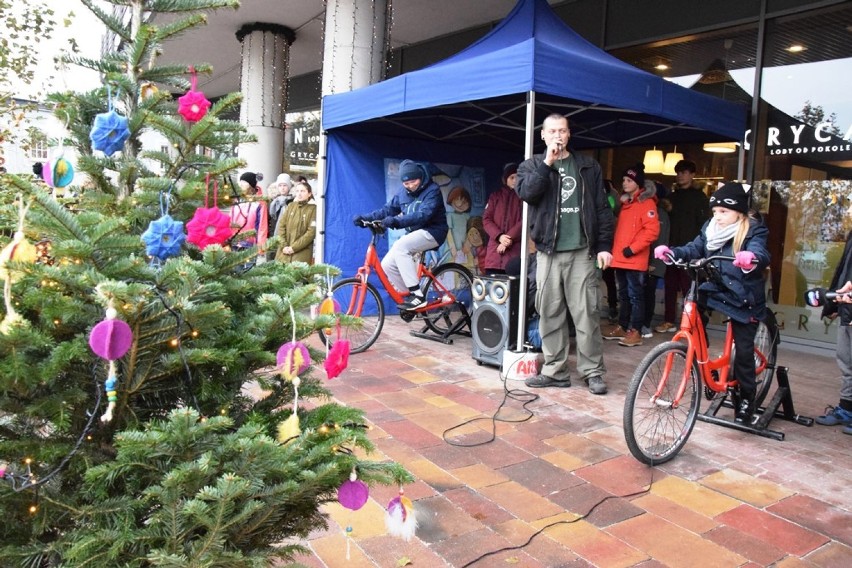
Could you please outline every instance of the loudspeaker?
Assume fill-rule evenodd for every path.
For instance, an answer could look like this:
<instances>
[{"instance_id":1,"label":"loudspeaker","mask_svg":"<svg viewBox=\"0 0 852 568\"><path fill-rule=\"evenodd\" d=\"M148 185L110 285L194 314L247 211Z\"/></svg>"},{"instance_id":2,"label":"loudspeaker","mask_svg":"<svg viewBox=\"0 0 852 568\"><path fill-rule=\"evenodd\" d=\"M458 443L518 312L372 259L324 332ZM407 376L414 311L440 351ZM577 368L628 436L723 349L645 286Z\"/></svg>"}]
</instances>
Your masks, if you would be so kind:
<instances>
[{"instance_id":1,"label":"loudspeaker","mask_svg":"<svg viewBox=\"0 0 852 568\"><path fill-rule=\"evenodd\" d=\"M473 338L472 357L480 363L501 366L503 352L514 347L517 335L518 315L519 278L505 275L475 276L471 289L473 300L473 314L471 320L472 340Z\"/></svg>"}]
</instances>

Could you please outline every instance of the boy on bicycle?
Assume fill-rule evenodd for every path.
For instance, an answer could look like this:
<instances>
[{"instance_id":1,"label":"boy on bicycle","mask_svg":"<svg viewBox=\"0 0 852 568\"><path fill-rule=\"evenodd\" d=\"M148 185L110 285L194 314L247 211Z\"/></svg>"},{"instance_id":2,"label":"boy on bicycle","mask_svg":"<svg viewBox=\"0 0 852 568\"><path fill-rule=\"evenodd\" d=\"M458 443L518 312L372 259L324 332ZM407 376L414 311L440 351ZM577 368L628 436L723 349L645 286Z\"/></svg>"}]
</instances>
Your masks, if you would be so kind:
<instances>
[{"instance_id":1,"label":"boy on bicycle","mask_svg":"<svg viewBox=\"0 0 852 568\"><path fill-rule=\"evenodd\" d=\"M656 247L654 254L659 260L670 261L669 256L684 260L693 260L715 255L735 256L733 263L722 262L720 268L721 280L701 283L699 290L707 306L728 316L731 321L736 351L733 364L733 374L739 384L739 392L733 395L736 422L750 423L753 415L756 384L754 341L759 321L766 317L765 283L762 272L769 262L770 258L767 248L768 229L759 221L748 216L748 196L740 183L727 183L709 198L713 217L702 227L700 234L690 243L673 249L663 245Z\"/></svg>"},{"instance_id":2,"label":"boy on bicycle","mask_svg":"<svg viewBox=\"0 0 852 568\"><path fill-rule=\"evenodd\" d=\"M410 160L404 160L400 165L399 172L403 187L381 208L365 215L356 215L353 219L355 225L361 227L365 221L380 221L384 228L406 229L406 234L395 241L380 263L390 282L399 292L409 291L409 297L397 307L402 310L412 310L425 305L426 301L420 288L415 255L438 247L446 240L448 227L442 193L438 185L432 181L424 165Z\"/></svg>"}]
</instances>

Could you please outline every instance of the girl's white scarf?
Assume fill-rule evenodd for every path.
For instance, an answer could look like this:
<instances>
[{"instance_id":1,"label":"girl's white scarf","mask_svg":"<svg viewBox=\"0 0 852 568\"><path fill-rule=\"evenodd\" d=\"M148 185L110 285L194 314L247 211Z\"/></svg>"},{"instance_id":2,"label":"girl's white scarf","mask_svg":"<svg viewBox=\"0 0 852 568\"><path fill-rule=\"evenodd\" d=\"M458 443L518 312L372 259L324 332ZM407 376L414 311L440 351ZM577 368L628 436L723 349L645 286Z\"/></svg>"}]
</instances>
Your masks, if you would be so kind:
<instances>
[{"instance_id":1,"label":"girl's white scarf","mask_svg":"<svg viewBox=\"0 0 852 568\"><path fill-rule=\"evenodd\" d=\"M716 219L712 219L708 225L705 233L706 241L706 247L708 251L716 251L722 248L725 243L734 237L743 221L742 219L726 227L719 227L717 223Z\"/></svg>"}]
</instances>

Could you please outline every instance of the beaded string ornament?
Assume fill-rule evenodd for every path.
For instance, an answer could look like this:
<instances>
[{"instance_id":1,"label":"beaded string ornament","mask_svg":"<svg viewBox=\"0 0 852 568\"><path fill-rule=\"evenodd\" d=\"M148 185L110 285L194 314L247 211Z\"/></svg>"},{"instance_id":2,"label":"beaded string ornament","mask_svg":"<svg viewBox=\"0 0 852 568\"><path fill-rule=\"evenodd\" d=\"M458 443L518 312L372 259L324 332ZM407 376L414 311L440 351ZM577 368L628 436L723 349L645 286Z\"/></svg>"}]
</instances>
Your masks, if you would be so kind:
<instances>
[{"instance_id":1,"label":"beaded string ornament","mask_svg":"<svg viewBox=\"0 0 852 568\"><path fill-rule=\"evenodd\" d=\"M294 388L294 395L293 412L288 418L280 423L278 427L278 442L285 443L299 436L301 432L298 414L298 390L301 380L299 376L310 368L311 363L310 354L306 345L296 339L296 320L294 308L291 303L289 307L292 324L292 341L283 344L278 350L276 360L280 376L291 383Z\"/></svg>"},{"instance_id":2,"label":"beaded string ornament","mask_svg":"<svg viewBox=\"0 0 852 568\"><path fill-rule=\"evenodd\" d=\"M158 262L163 261L170 257L178 255L186 238L183 222L175 221L168 213L168 209L171 192L171 186L167 193L160 192L160 205L161 217L151 222L141 238L146 245L146 253L152 257L152 262Z\"/></svg>"},{"instance_id":3,"label":"beaded string ornament","mask_svg":"<svg viewBox=\"0 0 852 568\"><path fill-rule=\"evenodd\" d=\"M341 505L351 511L356 511L362 508L367 502L369 495L369 488L365 483L357 478L357 472L354 467L348 480L343 483L338 490L338 500ZM346 559L350 561L350 546L353 529L351 522L348 522L345 529L347 545L346 550Z\"/></svg>"},{"instance_id":4,"label":"beaded string ornament","mask_svg":"<svg viewBox=\"0 0 852 568\"><path fill-rule=\"evenodd\" d=\"M123 149L124 144L130 135L128 124L128 119L118 114L113 108L113 99L109 85L107 85L108 99L108 112L96 114L90 134L90 139L93 149L101 151L108 156L113 154L118 151Z\"/></svg>"},{"instance_id":5,"label":"beaded string ornament","mask_svg":"<svg viewBox=\"0 0 852 568\"><path fill-rule=\"evenodd\" d=\"M218 208L218 180L214 180L214 198L212 207L208 206L210 183L210 175L207 174L205 180L206 187L204 207L197 208L191 220L186 224L187 234L187 241L203 249L212 244L223 244L232 234L229 217Z\"/></svg>"},{"instance_id":6,"label":"beaded string ornament","mask_svg":"<svg viewBox=\"0 0 852 568\"><path fill-rule=\"evenodd\" d=\"M337 317L335 327L337 336L332 347L329 349L330 338L332 333L332 328L324 328L323 332L328 339L325 341L326 347L326 357L323 365L329 380L338 377L347 367L351 346L348 340L341 339L341 327L339 317ZM318 311L320 315L333 315L340 313L340 304L333 297L332 282L329 268L326 272L326 296L321 303Z\"/></svg>"},{"instance_id":7,"label":"beaded string ornament","mask_svg":"<svg viewBox=\"0 0 852 568\"><path fill-rule=\"evenodd\" d=\"M109 361L108 375L105 385L108 401L108 408L100 420L105 423L111 421L117 400L117 370L115 361L124 356L131 346L133 338L130 326L124 321L117 319L117 312L110 299L106 313L106 318L95 326L90 333L89 344L93 352L100 357Z\"/></svg>"},{"instance_id":8,"label":"beaded string ornament","mask_svg":"<svg viewBox=\"0 0 852 568\"><path fill-rule=\"evenodd\" d=\"M23 196L18 194L19 212L18 227L11 242L0 252L0 276L4 281L4 292L5 316L0 325L0 333L6 334L11 330L12 326L23 323L25 320L15 311L12 299L12 284L20 278L20 272L6 265L10 261L34 263L37 257L36 248L26 238L24 231L24 220L31 204L24 202Z\"/></svg>"}]
</instances>

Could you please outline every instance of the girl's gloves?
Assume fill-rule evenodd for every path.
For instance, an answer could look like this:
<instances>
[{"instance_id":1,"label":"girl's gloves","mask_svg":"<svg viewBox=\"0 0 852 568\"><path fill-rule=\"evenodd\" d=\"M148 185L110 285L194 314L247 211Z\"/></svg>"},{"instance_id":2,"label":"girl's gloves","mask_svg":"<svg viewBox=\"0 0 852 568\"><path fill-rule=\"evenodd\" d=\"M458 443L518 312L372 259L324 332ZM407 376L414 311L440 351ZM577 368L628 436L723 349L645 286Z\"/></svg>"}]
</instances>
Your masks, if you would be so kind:
<instances>
[{"instance_id":1,"label":"girl's gloves","mask_svg":"<svg viewBox=\"0 0 852 568\"><path fill-rule=\"evenodd\" d=\"M664 245L658 245L654 250L654 256L656 259L664 261L666 264L670 264L671 260L672 252L668 246Z\"/></svg>"},{"instance_id":2,"label":"girl's gloves","mask_svg":"<svg viewBox=\"0 0 852 568\"><path fill-rule=\"evenodd\" d=\"M754 253L746 250L735 253L735 259L732 264L733 266L741 268L746 273L751 271L757 266L753 263L756 258Z\"/></svg>"}]
</instances>

